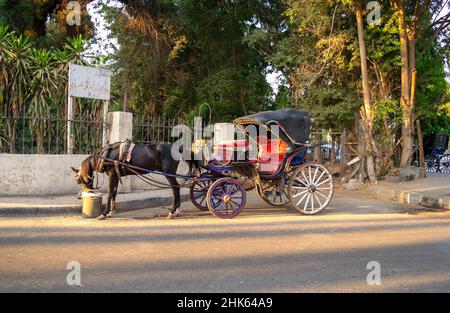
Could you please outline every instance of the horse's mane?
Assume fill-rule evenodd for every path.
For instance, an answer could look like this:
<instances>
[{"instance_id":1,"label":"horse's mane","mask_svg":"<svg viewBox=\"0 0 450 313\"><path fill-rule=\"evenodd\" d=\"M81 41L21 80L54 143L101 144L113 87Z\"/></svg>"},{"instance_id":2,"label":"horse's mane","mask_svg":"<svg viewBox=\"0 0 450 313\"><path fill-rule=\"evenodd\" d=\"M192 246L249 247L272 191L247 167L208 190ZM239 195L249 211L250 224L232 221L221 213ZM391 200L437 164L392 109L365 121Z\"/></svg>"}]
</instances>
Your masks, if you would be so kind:
<instances>
[{"instance_id":1,"label":"horse's mane","mask_svg":"<svg viewBox=\"0 0 450 313\"><path fill-rule=\"evenodd\" d=\"M92 178L93 171L92 162L93 156L89 156L89 157L85 159L82 163L80 167L80 175L89 179Z\"/></svg>"}]
</instances>

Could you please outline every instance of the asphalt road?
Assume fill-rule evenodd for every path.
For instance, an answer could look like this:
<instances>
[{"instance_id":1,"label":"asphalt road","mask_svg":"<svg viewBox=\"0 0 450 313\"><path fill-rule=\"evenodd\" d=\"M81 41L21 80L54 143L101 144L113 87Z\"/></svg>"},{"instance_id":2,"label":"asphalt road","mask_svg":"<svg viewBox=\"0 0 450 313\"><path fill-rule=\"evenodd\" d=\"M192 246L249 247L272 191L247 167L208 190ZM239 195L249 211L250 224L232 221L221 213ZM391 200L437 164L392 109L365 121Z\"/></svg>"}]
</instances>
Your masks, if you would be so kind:
<instances>
[{"instance_id":1,"label":"asphalt road","mask_svg":"<svg viewBox=\"0 0 450 313\"><path fill-rule=\"evenodd\" d=\"M350 194L339 192L326 212L318 216L301 216L294 211L272 208L252 196L245 211L237 219L229 221L219 220L206 213L187 213L177 220L167 220L163 218L148 218L150 212L145 210L120 214L111 220L101 222L74 217L0 217L0 292L113 292L286 292L450 292L450 213L425 213L393 203L376 200L362 193ZM80 262L81 270L81 286L69 286L65 280L69 271L65 268L70 261ZM381 285L369 286L366 279L369 272L366 265L372 261L380 262L381 270Z\"/></svg>"}]
</instances>

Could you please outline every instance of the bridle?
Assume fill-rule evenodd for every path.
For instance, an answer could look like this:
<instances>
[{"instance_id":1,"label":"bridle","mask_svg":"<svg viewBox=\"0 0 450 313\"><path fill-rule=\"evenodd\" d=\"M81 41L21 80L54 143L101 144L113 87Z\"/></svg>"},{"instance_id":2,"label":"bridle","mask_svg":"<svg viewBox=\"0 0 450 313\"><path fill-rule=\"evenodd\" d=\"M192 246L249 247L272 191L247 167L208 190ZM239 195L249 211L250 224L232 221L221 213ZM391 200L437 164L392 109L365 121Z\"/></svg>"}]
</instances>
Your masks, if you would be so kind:
<instances>
[{"instance_id":1,"label":"bridle","mask_svg":"<svg viewBox=\"0 0 450 313\"><path fill-rule=\"evenodd\" d=\"M95 190L93 189L88 186L93 186L95 175L90 176L84 173L83 172L82 167L79 167L79 171L78 172L75 176L78 181L84 192L91 192Z\"/></svg>"},{"instance_id":2,"label":"bridle","mask_svg":"<svg viewBox=\"0 0 450 313\"><path fill-rule=\"evenodd\" d=\"M100 187L99 185L99 181L98 176L96 177L93 173L92 177L83 171L82 166L80 166L78 172L75 176L79 183L83 191L91 193L99 190L103 187L104 183L104 178ZM93 172L98 171L98 156L94 153L92 156L94 160L95 165L94 170ZM96 182L96 187L88 187L90 186L94 186L94 185L95 180Z\"/></svg>"}]
</instances>

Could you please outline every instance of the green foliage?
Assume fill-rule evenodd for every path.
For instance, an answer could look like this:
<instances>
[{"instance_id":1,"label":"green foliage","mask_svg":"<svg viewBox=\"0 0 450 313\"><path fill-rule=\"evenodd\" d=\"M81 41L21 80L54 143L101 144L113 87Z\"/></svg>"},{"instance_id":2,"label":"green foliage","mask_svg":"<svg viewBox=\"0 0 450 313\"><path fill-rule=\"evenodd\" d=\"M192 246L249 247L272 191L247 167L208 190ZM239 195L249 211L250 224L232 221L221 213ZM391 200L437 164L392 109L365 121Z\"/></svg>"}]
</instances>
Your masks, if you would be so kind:
<instances>
[{"instance_id":1,"label":"green foliage","mask_svg":"<svg viewBox=\"0 0 450 313\"><path fill-rule=\"evenodd\" d=\"M87 36L91 34L92 26L86 7L87 4L94 0L76 0L81 6L81 25L75 25L71 26L66 22L66 18L69 12L66 5L72 0L63 0L59 1L51 0L23 0L19 1L11 0L0 0L0 24L7 25L13 30L27 37L37 39L37 43L41 46L45 46L62 43L66 37L75 36L81 34Z\"/></svg>"},{"instance_id":2,"label":"green foliage","mask_svg":"<svg viewBox=\"0 0 450 313\"><path fill-rule=\"evenodd\" d=\"M317 127L336 130L351 126L362 104L360 58L353 0L163 0L123 1L124 7L108 6L96 1L109 25L109 34L119 44L108 47L112 53L108 55L98 55L97 60L110 65L114 73L111 105L114 110L122 109L123 101L127 98L127 109L138 115L162 114L191 120L205 101L211 106L213 121L229 121L238 116L275 108L296 107L310 111L315 117ZM20 112L51 112L63 108L67 83L68 63L85 63L86 42L81 35L66 39L67 33L90 35L89 24L79 30L64 28L67 0L55 2L57 6L48 6L49 1L22 1L0 0L0 22L9 25L9 29L0 26L0 104L14 117ZM369 69L369 81L375 117L374 132L381 143L391 143L398 135L402 117L400 105L400 52L397 20L389 0L380 0L382 7L382 21L380 25L364 25ZM448 46L444 49L427 33L428 38L418 38L418 51L427 51L417 59L418 80L416 100L417 113L425 133L448 131L449 119L445 104L448 100L448 83L445 79L445 59L448 55ZM281 72L284 79L277 94L273 92L265 76L272 70ZM78 101L78 111L88 110L87 101ZM414 6L408 5L408 15L412 16ZM424 49L430 41L434 43L431 50ZM83 9L91 0L82 0Z\"/></svg>"},{"instance_id":3,"label":"green foliage","mask_svg":"<svg viewBox=\"0 0 450 313\"><path fill-rule=\"evenodd\" d=\"M436 133L446 133L450 135L450 129L449 116L443 105L449 101L449 85L446 79L445 66L441 49L437 44L418 60L417 65L418 76L416 100L416 109L418 118L421 120L424 134L429 135Z\"/></svg>"},{"instance_id":4,"label":"green foliage","mask_svg":"<svg viewBox=\"0 0 450 313\"><path fill-rule=\"evenodd\" d=\"M9 145L13 145L14 127L18 118L23 114L34 117L31 124L32 130L35 134L39 151L43 151L43 140L45 126L39 117L63 111L65 102L67 98L67 86L69 63L85 64L84 53L87 43L80 37L68 39L62 50L56 49L42 49L36 47L36 43L28 38L11 31L5 26L0 24L0 114L6 116L5 125L0 125L2 137L7 127L8 138L2 138L3 142L9 140ZM80 106L79 111L86 110L86 105Z\"/></svg>"},{"instance_id":5,"label":"green foliage","mask_svg":"<svg viewBox=\"0 0 450 313\"><path fill-rule=\"evenodd\" d=\"M19 1L9 0L0 0L0 25L9 25L11 29L20 33L24 32L28 28L32 27L34 18L33 17L34 10L35 6L32 0Z\"/></svg>"},{"instance_id":6,"label":"green foliage","mask_svg":"<svg viewBox=\"0 0 450 313\"><path fill-rule=\"evenodd\" d=\"M355 112L358 112L359 108L359 104L358 99L354 93L350 90L346 90L344 86L316 86L309 90L299 106L301 109L305 109L313 115L315 119L315 125L325 128L337 131L341 131L345 128L351 127L355 117Z\"/></svg>"},{"instance_id":7,"label":"green foliage","mask_svg":"<svg viewBox=\"0 0 450 313\"><path fill-rule=\"evenodd\" d=\"M269 29L280 26L275 13L282 11L278 0L267 3L255 0L224 1L196 0L159 2L158 19L153 21L159 36L159 41L140 31L129 27L129 22L120 10L108 8L103 9L110 21L116 21L109 26L121 46L112 57L117 74L115 85L120 96L126 89L126 82L130 79L131 93L128 106L136 113L141 114L161 113L171 116L187 117L191 112L195 112L202 103L207 102L213 107L213 118L217 121L228 121L238 116L270 108L272 91L266 80L265 71L269 64L264 54L269 52L270 48L265 49L259 40L270 40ZM143 60L142 55L148 56Z\"/></svg>"},{"instance_id":8,"label":"green foliage","mask_svg":"<svg viewBox=\"0 0 450 313\"><path fill-rule=\"evenodd\" d=\"M295 106L310 111L315 118L316 127L329 129L340 130L351 125L355 117L355 113L361 104L360 96L357 90L358 79L356 71L359 67L354 57L359 51L357 45L356 31L352 17L345 7L338 5L333 1L320 1L316 0L308 2L285 0L287 8L285 13L288 23L288 27L284 37L280 39L277 52L270 59L278 70L282 71L287 80L288 85L281 89L283 106Z\"/></svg>"}]
</instances>

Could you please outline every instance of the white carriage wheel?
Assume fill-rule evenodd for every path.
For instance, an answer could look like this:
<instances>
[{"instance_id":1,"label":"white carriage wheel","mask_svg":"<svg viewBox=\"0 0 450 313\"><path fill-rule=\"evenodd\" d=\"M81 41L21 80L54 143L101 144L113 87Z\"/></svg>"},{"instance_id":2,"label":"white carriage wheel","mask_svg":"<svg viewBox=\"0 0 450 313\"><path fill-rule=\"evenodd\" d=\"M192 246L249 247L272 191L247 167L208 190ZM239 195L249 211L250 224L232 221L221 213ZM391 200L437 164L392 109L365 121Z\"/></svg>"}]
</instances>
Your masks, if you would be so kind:
<instances>
[{"instance_id":1,"label":"white carriage wheel","mask_svg":"<svg viewBox=\"0 0 450 313\"><path fill-rule=\"evenodd\" d=\"M289 199L290 199L293 206L303 214L308 215L313 215L318 213L325 209L329 204L334 194L333 177L327 168L319 164L307 164L298 168L292 175L289 183L288 192Z\"/></svg>"},{"instance_id":2,"label":"white carriage wheel","mask_svg":"<svg viewBox=\"0 0 450 313\"><path fill-rule=\"evenodd\" d=\"M450 155L446 155L442 157L439 162L439 169L441 173L449 174L450 172Z\"/></svg>"}]
</instances>

